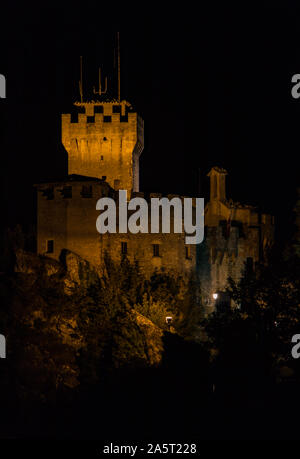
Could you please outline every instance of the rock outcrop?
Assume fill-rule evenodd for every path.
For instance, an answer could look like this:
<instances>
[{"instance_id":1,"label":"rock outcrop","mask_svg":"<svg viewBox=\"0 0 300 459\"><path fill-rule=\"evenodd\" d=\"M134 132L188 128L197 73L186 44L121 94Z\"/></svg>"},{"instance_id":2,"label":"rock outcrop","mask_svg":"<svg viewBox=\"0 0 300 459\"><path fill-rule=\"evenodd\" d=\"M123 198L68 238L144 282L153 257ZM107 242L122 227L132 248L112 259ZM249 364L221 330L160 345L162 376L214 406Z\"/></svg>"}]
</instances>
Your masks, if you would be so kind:
<instances>
[{"instance_id":1,"label":"rock outcrop","mask_svg":"<svg viewBox=\"0 0 300 459\"><path fill-rule=\"evenodd\" d=\"M62 265L57 261L51 258L44 256L40 255L36 255L30 252L29 252L20 249L15 251L15 262L14 271L18 273L33 275L34 280L44 272L48 277L58 273L62 270Z\"/></svg>"},{"instance_id":2,"label":"rock outcrop","mask_svg":"<svg viewBox=\"0 0 300 459\"><path fill-rule=\"evenodd\" d=\"M137 324L142 334L144 335L147 346L146 348L146 352L148 359L150 365L157 365L161 362L163 350L163 344L162 340L163 334L163 330L154 324L149 319L135 311L133 311L134 316Z\"/></svg>"},{"instance_id":3,"label":"rock outcrop","mask_svg":"<svg viewBox=\"0 0 300 459\"><path fill-rule=\"evenodd\" d=\"M99 274L95 267L94 267L87 261L75 253L68 250L64 249L61 253L60 259L66 271L66 275L64 281L66 286L65 291L67 293L71 293L74 288L79 287L85 289L96 283L99 278Z\"/></svg>"},{"instance_id":4,"label":"rock outcrop","mask_svg":"<svg viewBox=\"0 0 300 459\"><path fill-rule=\"evenodd\" d=\"M26 340L20 344L16 342L16 349L11 349L12 354L23 345L26 358L26 366L36 368L36 378L42 377L46 386L47 379L53 381L54 386L63 385L72 389L80 384L81 374L80 359L82 355L85 366L89 368L95 366L105 370L107 364L114 368L137 364L146 367L159 365L162 359L163 349L163 330L129 306L120 304L118 313L112 311L111 305L105 296L104 286L95 269L78 255L68 251L63 252L60 262L44 256L39 256L19 250L16 254L15 269L15 276L6 279L10 290L7 300L10 304L6 308L10 323L14 323L14 332L17 336L19 326L22 331L26 328ZM94 368L95 373L99 372L98 368Z\"/></svg>"}]
</instances>

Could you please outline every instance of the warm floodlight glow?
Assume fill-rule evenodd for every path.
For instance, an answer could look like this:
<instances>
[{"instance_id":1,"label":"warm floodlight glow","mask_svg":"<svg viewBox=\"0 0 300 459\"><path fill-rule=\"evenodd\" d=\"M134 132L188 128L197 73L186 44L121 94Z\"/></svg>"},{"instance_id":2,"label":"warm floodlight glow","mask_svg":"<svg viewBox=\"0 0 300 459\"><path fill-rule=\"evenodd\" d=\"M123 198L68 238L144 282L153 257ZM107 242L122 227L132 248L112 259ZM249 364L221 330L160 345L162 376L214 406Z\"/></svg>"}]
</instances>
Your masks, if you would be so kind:
<instances>
[{"instance_id":1,"label":"warm floodlight glow","mask_svg":"<svg viewBox=\"0 0 300 459\"><path fill-rule=\"evenodd\" d=\"M218 293L213 293L213 298L215 301L218 297Z\"/></svg>"},{"instance_id":2,"label":"warm floodlight glow","mask_svg":"<svg viewBox=\"0 0 300 459\"><path fill-rule=\"evenodd\" d=\"M172 320L173 320L172 316L167 316L166 318L166 322L168 325L171 324Z\"/></svg>"}]
</instances>

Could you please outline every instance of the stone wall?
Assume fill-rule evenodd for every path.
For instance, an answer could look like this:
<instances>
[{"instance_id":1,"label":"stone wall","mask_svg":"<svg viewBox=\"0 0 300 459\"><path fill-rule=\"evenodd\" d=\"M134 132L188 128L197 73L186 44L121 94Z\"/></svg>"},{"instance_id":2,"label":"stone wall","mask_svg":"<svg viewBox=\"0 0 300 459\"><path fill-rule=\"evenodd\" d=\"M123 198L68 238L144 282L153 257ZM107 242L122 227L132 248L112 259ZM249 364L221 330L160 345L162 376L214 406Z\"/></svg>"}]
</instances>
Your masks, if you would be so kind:
<instances>
[{"instance_id":1,"label":"stone wall","mask_svg":"<svg viewBox=\"0 0 300 459\"><path fill-rule=\"evenodd\" d=\"M252 207L237 204L235 211L231 212L229 202L210 201L206 204L205 217L206 233L204 242L198 245L185 245L185 233L173 233L173 216L171 211L171 233L140 233L136 234L126 233L114 233L98 234L95 223L100 212L95 209L98 198L106 196L116 197L116 192L104 181L77 176L71 176L64 182L39 185L38 210L38 252L59 259L62 250L67 249L79 255L101 271L106 253L116 262L120 262L124 256L132 263L138 262L140 269L148 279L154 271L164 271L186 277L197 274L200 282L204 304L208 313L214 306L213 293L224 292L227 286L228 276L238 281L243 273L246 263L250 263L254 269L257 262L262 260L263 252L272 244L274 229L271 216L258 214ZM48 239L54 240L54 253L46 253ZM83 197L83 189L92 191L92 196ZM156 193L147 196L159 198L163 196ZM63 191L72 189L72 197ZM144 197L143 193L137 193L133 196ZM49 198L51 188L54 196ZM169 199L176 196L168 195ZM150 212L148 218L150 227Z\"/></svg>"},{"instance_id":2,"label":"stone wall","mask_svg":"<svg viewBox=\"0 0 300 459\"><path fill-rule=\"evenodd\" d=\"M127 251L126 258L132 263L138 262L141 271L148 279L154 271L159 271L163 270L171 274L172 272L184 276L190 275L196 268L196 251L195 246L191 246L191 254L187 259L186 254L186 246L184 238L184 234L176 234L172 233L168 234L140 234L142 233L134 234L129 233L123 234L106 234L100 236L100 241L101 258L103 259L106 252L116 262L120 262L124 254L122 254L122 243L127 242ZM153 245L159 245L159 255L155 255Z\"/></svg>"},{"instance_id":3,"label":"stone wall","mask_svg":"<svg viewBox=\"0 0 300 459\"><path fill-rule=\"evenodd\" d=\"M100 263L100 236L96 229L96 220L99 214L96 208L96 203L99 198L109 195L112 191L108 184L99 180L91 180L75 181L71 179L58 183L50 183L37 185L38 193L38 254L44 254L55 259L59 259L62 250L67 249L79 255L97 267ZM47 251L47 241L53 240L53 253ZM92 195L86 194L91 191Z\"/></svg>"}]
</instances>

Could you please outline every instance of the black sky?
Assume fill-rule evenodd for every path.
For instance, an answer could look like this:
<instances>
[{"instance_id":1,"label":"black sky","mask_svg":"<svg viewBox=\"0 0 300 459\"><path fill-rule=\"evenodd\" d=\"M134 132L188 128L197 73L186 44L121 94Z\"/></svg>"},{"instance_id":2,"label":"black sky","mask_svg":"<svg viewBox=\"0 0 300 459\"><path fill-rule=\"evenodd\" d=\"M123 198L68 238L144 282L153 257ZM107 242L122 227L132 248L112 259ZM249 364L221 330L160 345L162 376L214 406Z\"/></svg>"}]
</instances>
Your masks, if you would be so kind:
<instances>
[{"instance_id":1,"label":"black sky","mask_svg":"<svg viewBox=\"0 0 300 459\"><path fill-rule=\"evenodd\" d=\"M66 154L60 143L60 114L69 112L73 102L78 96L79 56L83 54L86 90L96 83L99 63L110 77L113 73L113 50L115 31L121 31L122 95L133 104L145 120L145 149L141 158L141 190L196 194L198 170L201 171L202 193L208 192L206 174L211 166L220 165L228 170L228 195L241 202L257 204L275 214L281 234L285 234L286 219L292 207L299 178L300 122L300 100L291 99L291 75L300 72L300 10L295 7L281 8L266 5L256 9L191 10L168 13L141 11L134 17L120 15L118 21L113 14L104 12L103 5L89 7L77 4L46 7L25 7L10 6L2 19L0 58L0 72L7 77L7 100L0 100L0 148L2 160L1 177L3 202L2 211L4 225L32 221L34 213L32 184L41 180L58 178L66 173Z\"/></svg>"}]
</instances>

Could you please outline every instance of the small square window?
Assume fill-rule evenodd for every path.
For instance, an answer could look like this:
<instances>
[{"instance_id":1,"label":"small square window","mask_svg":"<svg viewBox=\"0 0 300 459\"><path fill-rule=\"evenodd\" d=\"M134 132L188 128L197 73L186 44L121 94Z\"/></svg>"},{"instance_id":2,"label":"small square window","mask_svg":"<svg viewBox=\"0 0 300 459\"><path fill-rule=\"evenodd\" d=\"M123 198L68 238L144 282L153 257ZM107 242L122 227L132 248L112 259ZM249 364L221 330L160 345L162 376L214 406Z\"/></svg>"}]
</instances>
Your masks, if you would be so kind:
<instances>
[{"instance_id":1,"label":"small square window","mask_svg":"<svg viewBox=\"0 0 300 459\"><path fill-rule=\"evenodd\" d=\"M159 244L154 244L152 245L153 249L153 257L159 257L160 255L159 248Z\"/></svg>"},{"instance_id":2,"label":"small square window","mask_svg":"<svg viewBox=\"0 0 300 459\"><path fill-rule=\"evenodd\" d=\"M54 198L54 187L50 187L48 188L43 190L43 197L44 195L47 199L48 200L53 200Z\"/></svg>"},{"instance_id":3,"label":"small square window","mask_svg":"<svg viewBox=\"0 0 300 459\"><path fill-rule=\"evenodd\" d=\"M54 240L47 240L47 253L54 253Z\"/></svg>"},{"instance_id":4,"label":"small square window","mask_svg":"<svg viewBox=\"0 0 300 459\"><path fill-rule=\"evenodd\" d=\"M128 253L127 250L127 242L121 242L121 253L122 255L126 255Z\"/></svg>"},{"instance_id":5,"label":"small square window","mask_svg":"<svg viewBox=\"0 0 300 459\"><path fill-rule=\"evenodd\" d=\"M63 198L72 198L72 186L65 186L61 191L61 192L63 196Z\"/></svg>"}]
</instances>

